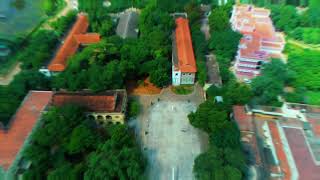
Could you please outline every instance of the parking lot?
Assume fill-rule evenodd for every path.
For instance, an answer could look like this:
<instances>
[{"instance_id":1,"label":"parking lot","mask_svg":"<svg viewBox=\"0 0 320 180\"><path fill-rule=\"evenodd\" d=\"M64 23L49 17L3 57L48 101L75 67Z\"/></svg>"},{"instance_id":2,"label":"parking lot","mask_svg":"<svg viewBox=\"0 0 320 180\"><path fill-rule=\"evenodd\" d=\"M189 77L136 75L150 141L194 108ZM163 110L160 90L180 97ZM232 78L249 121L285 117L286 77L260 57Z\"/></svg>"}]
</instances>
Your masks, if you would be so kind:
<instances>
[{"instance_id":1,"label":"parking lot","mask_svg":"<svg viewBox=\"0 0 320 180\"><path fill-rule=\"evenodd\" d=\"M162 94L154 96L142 96L138 97L143 107L142 113L136 121L137 135L141 141L141 145L148 160L148 164L147 173L149 178L155 180L181 179L184 180L193 179L192 171L194 160L200 153L204 151L207 145L207 136L202 132L192 127L189 123L187 116L191 111L195 111L197 107L203 100L201 92L196 91L190 95L181 96L175 95L167 89Z\"/></svg>"}]
</instances>

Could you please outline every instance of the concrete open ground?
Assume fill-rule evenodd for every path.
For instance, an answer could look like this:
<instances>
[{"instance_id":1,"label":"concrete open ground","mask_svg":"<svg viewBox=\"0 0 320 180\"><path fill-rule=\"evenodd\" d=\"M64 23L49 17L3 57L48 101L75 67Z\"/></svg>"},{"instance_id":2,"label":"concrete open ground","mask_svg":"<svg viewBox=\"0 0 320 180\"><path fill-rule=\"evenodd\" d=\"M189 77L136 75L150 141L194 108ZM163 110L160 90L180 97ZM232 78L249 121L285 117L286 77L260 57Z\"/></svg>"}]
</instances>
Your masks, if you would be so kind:
<instances>
[{"instance_id":1,"label":"concrete open ground","mask_svg":"<svg viewBox=\"0 0 320 180\"><path fill-rule=\"evenodd\" d=\"M192 171L195 158L206 149L208 138L204 133L192 127L189 122L187 116L191 111L195 111L197 107L203 100L202 90L198 86L192 94L180 96L172 93L169 88L165 89L160 95L146 96L139 96L138 98L142 106L142 112L138 119L133 122L136 125L137 135L141 141L141 145L148 160L147 174L150 180L161 180L178 179L185 180L194 179Z\"/></svg>"}]
</instances>

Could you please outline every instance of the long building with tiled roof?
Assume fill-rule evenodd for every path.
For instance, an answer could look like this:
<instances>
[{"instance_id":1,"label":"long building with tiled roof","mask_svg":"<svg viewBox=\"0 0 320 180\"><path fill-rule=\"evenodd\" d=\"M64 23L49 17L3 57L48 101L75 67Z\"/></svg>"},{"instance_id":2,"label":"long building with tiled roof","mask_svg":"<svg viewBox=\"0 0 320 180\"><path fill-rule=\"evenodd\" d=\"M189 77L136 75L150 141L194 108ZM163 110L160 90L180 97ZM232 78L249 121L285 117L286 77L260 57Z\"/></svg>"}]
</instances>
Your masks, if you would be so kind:
<instances>
[{"instance_id":1,"label":"long building with tiled roof","mask_svg":"<svg viewBox=\"0 0 320 180\"><path fill-rule=\"evenodd\" d=\"M176 19L176 27L175 32L173 36L173 53L172 60L173 64L172 71L172 85L189 84L194 84L195 80L195 75L197 71L196 62L194 54L191 35L189 27L189 22L186 18L180 17Z\"/></svg>"},{"instance_id":2,"label":"long building with tiled roof","mask_svg":"<svg viewBox=\"0 0 320 180\"><path fill-rule=\"evenodd\" d=\"M118 123L123 124L125 119L125 115L127 102L127 94L125 90L109 90L111 91L100 92L102 93L80 92L55 92L52 98L51 105L56 106L62 106L68 104L75 104L83 107L86 109L88 117L96 120L99 124L108 123Z\"/></svg>"},{"instance_id":3,"label":"long building with tiled roof","mask_svg":"<svg viewBox=\"0 0 320 180\"><path fill-rule=\"evenodd\" d=\"M258 8L251 5L236 5L233 7L232 16L230 20L233 30L240 32L243 36L240 42L239 47L236 58L235 69L235 73L237 77L247 78L250 79L256 76L260 75L260 70L262 65L269 62L271 58L283 58L282 52L285 45L285 41L284 36L281 32L276 32L272 22L270 18L270 10L262 8Z\"/></svg>"},{"instance_id":4,"label":"long building with tiled roof","mask_svg":"<svg viewBox=\"0 0 320 180\"><path fill-rule=\"evenodd\" d=\"M11 179L12 175L16 173L17 169L17 165L21 159L17 158L30 134L41 114L49 102L52 96L52 91L30 91L15 114L6 127L0 125L0 179Z\"/></svg>"},{"instance_id":5,"label":"long building with tiled roof","mask_svg":"<svg viewBox=\"0 0 320 180\"><path fill-rule=\"evenodd\" d=\"M67 60L71 56L75 54L80 46L81 45L86 45L94 43L98 43L100 40L100 35L96 33L87 33L87 32L89 25L88 17L85 14L81 13L78 16L77 20L68 34L63 43L50 63L47 67L49 71L54 72L59 72L64 71L68 64Z\"/></svg>"}]
</instances>

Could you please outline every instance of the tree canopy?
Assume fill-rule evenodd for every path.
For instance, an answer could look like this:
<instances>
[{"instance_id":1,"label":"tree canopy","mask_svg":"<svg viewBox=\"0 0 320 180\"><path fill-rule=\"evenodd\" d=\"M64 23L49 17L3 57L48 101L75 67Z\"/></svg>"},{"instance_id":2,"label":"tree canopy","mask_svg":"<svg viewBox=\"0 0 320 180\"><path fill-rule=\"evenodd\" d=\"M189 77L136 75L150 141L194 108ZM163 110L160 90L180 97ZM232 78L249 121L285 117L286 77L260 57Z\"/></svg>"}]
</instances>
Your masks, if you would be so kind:
<instances>
[{"instance_id":1,"label":"tree canopy","mask_svg":"<svg viewBox=\"0 0 320 180\"><path fill-rule=\"evenodd\" d=\"M115 178L124 179L142 179L144 171L144 159L137 144L134 140L131 132L125 125L110 125L103 127L98 126L94 121L87 119L84 113L85 110L79 107L71 105L67 105L59 108L55 107L51 107L47 113L41 118L42 127L37 129L32 135L31 142L27 147L23 153L25 158L32 161L32 166L24 174L25 179L63 179L67 178L74 179L111 179Z\"/></svg>"}]
</instances>

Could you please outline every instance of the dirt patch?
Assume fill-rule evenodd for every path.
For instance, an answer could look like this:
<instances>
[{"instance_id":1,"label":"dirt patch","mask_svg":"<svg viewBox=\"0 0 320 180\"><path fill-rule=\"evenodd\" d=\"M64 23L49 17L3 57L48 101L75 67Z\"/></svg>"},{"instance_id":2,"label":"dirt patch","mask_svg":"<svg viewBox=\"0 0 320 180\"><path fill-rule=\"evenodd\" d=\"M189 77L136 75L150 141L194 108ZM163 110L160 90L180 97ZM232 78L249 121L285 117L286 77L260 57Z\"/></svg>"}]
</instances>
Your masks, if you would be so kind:
<instances>
[{"instance_id":1,"label":"dirt patch","mask_svg":"<svg viewBox=\"0 0 320 180\"><path fill-rule=\"evenodd\" d=\"M149 95L160 94L160 93L162 89L161 89L157 87L149 81L149 78L145 78L141 83L139 83L135 81L130 81L126 83L128 93L130 94L128 95Z\"/></svg>"}]
</instances>

